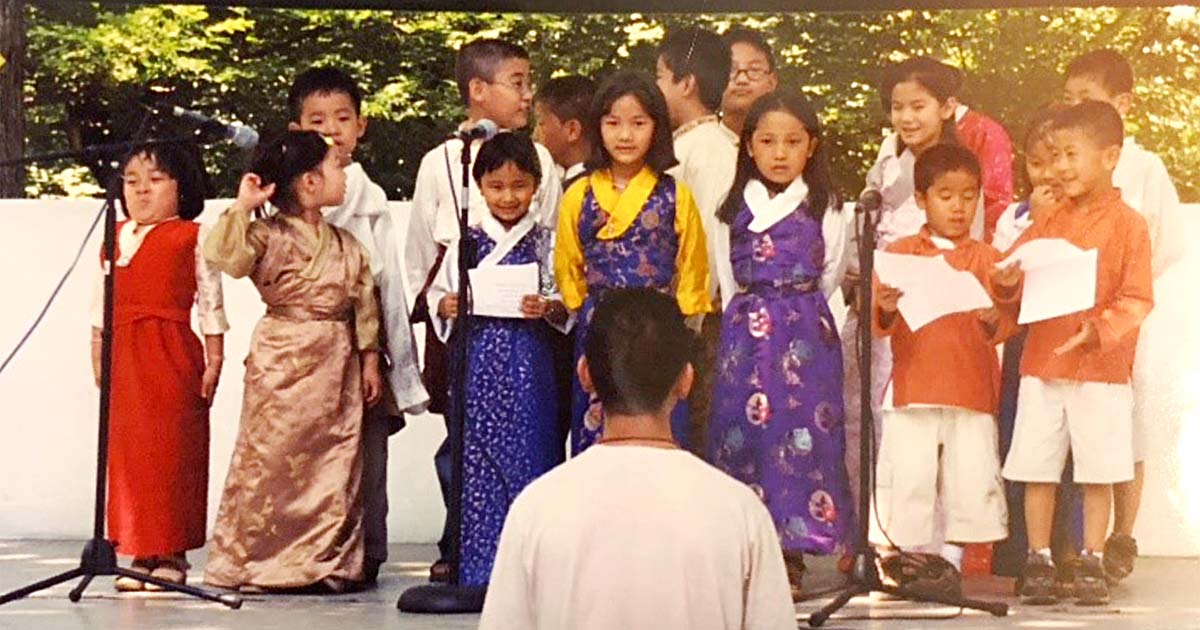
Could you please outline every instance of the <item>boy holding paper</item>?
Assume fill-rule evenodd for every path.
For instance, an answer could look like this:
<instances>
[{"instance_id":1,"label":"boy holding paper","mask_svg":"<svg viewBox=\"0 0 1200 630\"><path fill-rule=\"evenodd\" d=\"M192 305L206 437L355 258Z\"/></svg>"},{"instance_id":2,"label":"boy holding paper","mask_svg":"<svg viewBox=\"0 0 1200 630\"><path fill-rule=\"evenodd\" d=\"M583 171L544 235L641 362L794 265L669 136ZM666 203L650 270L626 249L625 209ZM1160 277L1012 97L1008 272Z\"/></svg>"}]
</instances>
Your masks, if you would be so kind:
<instances>
[{"instance_id":1,"label":"boy holding paper","mask_svg":"<svg viewBox=\"0 0 1200 630\"><path fill-rule=\"evenodd\" d=\"M465 383L455 382L459 375L451 374L451 396L465 395L461 576L462 583L478 587L488 583L499 535L511 502L525 486L563 460L565 450L557 429L559 418L553 338L569 325L568 314L557 293L553 278L551 233L529 209L541 176L537 150L527 137L505 132L482 144L472 171L489 211L470 226L464 241L473 251L471 268L514 275L503 283L519 285L525 273L535 291L506 307L494 286L481 280L472 282L478 306L486 302L492 314L505 316L474 315L468 341L468 371ZM427 296L435 332L445 342L461 309L458 300L458 242L451 244Z\"/></svg>"},{"instance_id":2,"label":"boy holding paper","mask_svg":"<svg viewBox=\"0 0 1200 630\"><path fill-rule=\"evenodd\" d=\"M1025 513L1029 547L1020 594L1026 603L1055 604L1054 565L1049 548L1056 489L1068 451L1073 455L1075 480L1084 490L1084 549L1075 577L1075 595L1081 605L1107 604L1109 594L1102 563L1114 484L1132 480L1134 473L1131 373L1140 324L1153 307L1150 240L1146 221L1121 200L1121 191L1113 186L1113 173L1121 154L1123 126L1119 113L1108 103L1085 101L1056 115L1052 128L1052 165L1067 201L1064 206L1030 227L1014 245L1015 249L1034 239L1061 238L1082 249L1097 251L1095 302L1092 308L1031 323L1022 359L1020 389L1013 441L1004 468L1005 479L1026 482ZM992 283L999 294L1021 299L1023 273L1012 264L993 273Z\"/></svg>"},{"instance_id":3,"label":"boy holding paper","mask_svg":"<svg viewBox=\"0 0 1200 630\"><path fill-rule=\"evenodd\" d=\"M893 354L893 408L884 410L870 542L880 546L884 576L911 590L935 597L954 597L961 592L961 565L965 543L993 542L1007 537L1007 510L1000 475L996 422L1000 373L995 346L1015 329L1014 321L995 307L947 314L913 330L898 307L902 291L882 283L876 273L872 324L876 337L890 337ZM969 272L984 285L1001 254L992 247L968 236L977 209L981 183L980 165L972 153L961 146L942 144L929 149L915 161L915 202L926 212L927 222L918 234L898 240L886 251L909 256L942 257L952 269ZM945 540L940 555L945 562L906 551L931 543L935 537L935 505L940 498L945 513ZM927 567L918 571L909 560L916 558Z\"/></svg>"}]
</instances>

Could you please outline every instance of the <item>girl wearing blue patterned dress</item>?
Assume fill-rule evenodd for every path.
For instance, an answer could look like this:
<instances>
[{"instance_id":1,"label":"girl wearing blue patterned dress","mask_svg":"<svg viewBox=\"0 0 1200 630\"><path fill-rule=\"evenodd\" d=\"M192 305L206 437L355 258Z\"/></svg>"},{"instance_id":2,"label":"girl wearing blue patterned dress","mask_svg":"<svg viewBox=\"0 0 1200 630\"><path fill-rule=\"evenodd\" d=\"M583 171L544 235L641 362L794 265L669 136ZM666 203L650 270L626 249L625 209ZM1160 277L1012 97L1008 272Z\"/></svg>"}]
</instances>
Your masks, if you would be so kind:
<instances>
[{"instance_id":1,"label":"girl wearing blue patterned dress","mask_svg":"<svg viewBox=\"0 0 1200 630\"><path fill-rule=\"evenodd\" d=\"M580 314L575 357L580 357L588 319L605 290L632 287L652 288L673 295L693 330L698 329L700 316L712 310L704 230L691 190L664 172L676 164L666 103L652 80L636 72L617 72L601 85L593 100L588 124L594 150L588 165L591 173L566 190L559 213L555 259L555 274L567 308ZM603 412L599 402L584 392L576 378L572 411L572 452L577 454L593 444L602 432ZM672 416L672 427L676 440L686 447L687 405L680 403Z\"/></svg>"},{"instance_id":2,"label":"girl wearing blue patterned dress","mask_svg":"<svg viewBox=\"0 0 1200 630\"><path fill-rule=\"evenodd\" d=\"M749 112L740 143L737 175L717 218L730 226L731 271L738 289L724 309L709 444L710 463L751 486L767 505L779 534L794 595L799 596L805 553L828 554L842 552L851 530L852 507L844 460L841 344L824 292L834 290L841 263L827 255L826 240L832 226L841 226L818 121L811 105L801 94L778 92L759 98Z\"/></svg>"},{"instance_id":3,"label":"girl wearing blue patterned dress","mask_svg":"<svg viewBox=\"0 0 1200 630\"><path fill-rule=\"evenodd\" d=\"M512 501L524 487L564 459L564 444L556 438L559 417L554 356L554 335L562 334L568 324L568 313L558 298L551 271L552 233L538 222L539 213L529 210L541 176L537 152L529 138L504 132L481 146L472 172L490 212L468 229L465 239L472 252L472 268L537 264L539 285L538 294L524 296L521 304L522 318L473 316L468 343L468 372L464 388L454 382L451 392L464 392L466 396L462 504L461 584L479 586L488 584L501 529ZM436 333L445 342L460 311L458 301L458 253L452 245L427 295Z\"/></svg>"}]
</instances>

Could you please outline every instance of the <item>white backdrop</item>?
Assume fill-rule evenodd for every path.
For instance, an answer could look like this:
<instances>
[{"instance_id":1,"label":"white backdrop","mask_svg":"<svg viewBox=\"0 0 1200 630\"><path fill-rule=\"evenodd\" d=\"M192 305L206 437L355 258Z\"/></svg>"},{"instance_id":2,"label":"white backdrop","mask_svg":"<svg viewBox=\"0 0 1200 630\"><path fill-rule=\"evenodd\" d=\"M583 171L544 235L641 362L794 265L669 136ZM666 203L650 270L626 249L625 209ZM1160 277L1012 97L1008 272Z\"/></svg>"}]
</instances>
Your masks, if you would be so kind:
<instances>
[{"instance_id":1,"label":"white backdrop","mask_svg":"<svg viewBox=\"0 0 1200 630\"><path fill-rule=\"evenodd\" d=\"M100 240L99 229L87 245L83 259L39 329L0 378L0 538L81 538L90 535L92 523L97 397L90 369L88 312ZM0 356L6 356L33 320L73 256L99 204L85 200L0 200L0 295L4 295L0 316ZM1143 553L1154 555L1200 555L1200 464L1194 463L1200 448L1200 374L1190 354L1181 366L1179 383L1169 390L1192 400L1192 407L1167 415L1153 429L1145 499L1137 533ZM432 454L445 434L440 417L425 415L410 419L408 427L391 439L389 480L391 504L390 535L394 542L433 542L439 534L444 513L432 465ZM214 517L237 429L242 390L243 362L251 329L264 309L250 281L225 279L226 305L232 328L226 337L226 364L211 416L210 521ZM1163 316L1195 326L1186 304L1194 304L1194 268L1173 269L1160 284L1171 287L1173 295L1155 295ZM406 226L407 204L392 204L400 235ZM211 220L228 202L210 202L204 219ZM1187 216L1200 218L1200 206L1187 207ZM1200 350L1199 344L1183 344L1186 351Z\"/></svg>"}]
</instances>

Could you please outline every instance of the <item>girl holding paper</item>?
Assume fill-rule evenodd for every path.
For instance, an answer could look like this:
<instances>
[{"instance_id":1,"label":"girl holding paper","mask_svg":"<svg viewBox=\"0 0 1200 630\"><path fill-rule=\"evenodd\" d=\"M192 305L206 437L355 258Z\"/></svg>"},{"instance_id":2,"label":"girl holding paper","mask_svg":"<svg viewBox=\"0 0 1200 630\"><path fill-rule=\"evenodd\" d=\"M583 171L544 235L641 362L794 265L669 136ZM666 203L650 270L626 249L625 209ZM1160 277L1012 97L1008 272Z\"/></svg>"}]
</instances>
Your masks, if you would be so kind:
<instances>
[{"instance_id":1,"label":"girl holding paper","mask_svg":"<svg viewBox=\"0 0 1200 630\"><path fill-rule=\"evenodd\" d=\"M534 145L527 137L505 132L482 144L472 172L490 212L468 229L465 240L474 253L473 269L512 267L507 272L518 275L528 270L536 275L537 291L521 299L518 317L474 316L468 341L468 372L465 384L452 382L451 395L465 395L461 570L461 583L480 587L488 583L501 529L512 501L524 487L564 459L564 445L556 439L559 414L557 396L545 395L557 387L553 336L566 331L571 323L566 309L558 298L552 274L552 234L529 209L542 174ZM436 333L446 342L461 311L458 301L458 243L450 248L427 295Z\"/></svg>"}]
</instances>

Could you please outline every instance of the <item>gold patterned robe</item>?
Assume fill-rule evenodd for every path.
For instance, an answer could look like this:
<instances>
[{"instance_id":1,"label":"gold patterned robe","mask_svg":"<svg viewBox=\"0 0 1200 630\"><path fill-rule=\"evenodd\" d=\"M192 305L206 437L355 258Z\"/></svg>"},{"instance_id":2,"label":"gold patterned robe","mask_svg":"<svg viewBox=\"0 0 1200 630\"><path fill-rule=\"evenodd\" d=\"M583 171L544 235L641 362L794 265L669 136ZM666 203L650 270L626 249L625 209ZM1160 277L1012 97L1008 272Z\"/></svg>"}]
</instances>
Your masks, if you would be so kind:
<instances>
[{"instance_id":1,"label":"gold patterned robe","mask_svg":"<svg viewBox=\"0 0 1200 630\"><path fill-rule=\"evenodd\" d=\"M363 547L360 487L362 411L360 353L377 349L378 317L367 255L351 234L322 222L314 227L297 218L280 215L252 222L247 212L227 211L205 241L205 256L215 267L236 278L250 276L268 308L255 329L246 363L244 400L238 436L219 510L204 582L223 587L298 588L323 582L336 587L362 578Z\"/></svg>"}]
</instances>

